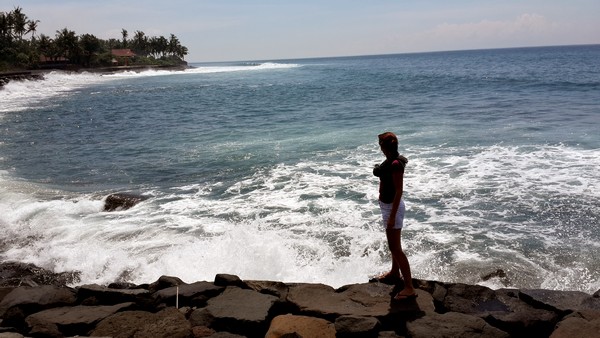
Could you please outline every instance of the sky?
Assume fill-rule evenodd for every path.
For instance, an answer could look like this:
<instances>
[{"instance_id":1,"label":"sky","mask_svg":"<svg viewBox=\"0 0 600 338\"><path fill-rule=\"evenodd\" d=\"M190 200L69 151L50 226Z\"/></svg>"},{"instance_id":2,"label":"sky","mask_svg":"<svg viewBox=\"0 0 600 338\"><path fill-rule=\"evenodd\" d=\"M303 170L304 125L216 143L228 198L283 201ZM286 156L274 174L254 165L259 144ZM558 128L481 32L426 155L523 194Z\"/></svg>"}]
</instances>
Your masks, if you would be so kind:
<instances>
[{"instance_id":1,"label":"sky","mask_svg":"<svg viewBox=\"0 0 600 338\"><path fill-rule=\"evenodd\" d=\"M78 35L89 33L104 39L114 38L121 39L121 30L126 28L131 38L137 29L149 36L169 36L174 33L189 50L186 60L190 62L273 60L319 57L367 55L474 49L587 44L600 44L600 0L343 0L146 0L0 0L0 11L8 12L19 6L30 19L39 20L38 32L54 38L56 31L67 27Z\"/></svg>"}]
</instances>

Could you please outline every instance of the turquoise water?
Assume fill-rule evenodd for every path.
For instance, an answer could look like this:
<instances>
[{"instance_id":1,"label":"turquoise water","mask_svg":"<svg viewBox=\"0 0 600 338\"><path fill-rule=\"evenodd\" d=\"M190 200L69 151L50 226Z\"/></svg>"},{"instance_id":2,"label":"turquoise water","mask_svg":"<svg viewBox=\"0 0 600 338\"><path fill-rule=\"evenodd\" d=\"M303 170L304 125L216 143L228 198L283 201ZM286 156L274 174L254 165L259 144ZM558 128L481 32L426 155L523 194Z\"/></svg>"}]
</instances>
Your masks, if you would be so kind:
<instances>
[{"instance_id":1,"label":"turquoise water","mask_svg":"<svg viewBox=\"0 0 600 338\"><path fill-rule=\"evenodd\" d=\"M372 166L383 159L376 144L377 134L390 129L399 135L401 152L409 158L406 176L407 227L402 238L417 278L481 284L493 287L537 287L594 292L600 288L599 240L600 166L600 46L574 46L215 64L198 64L184 72L153 71L107 75L50 73L43 82L12 82L0 91L0 221L3 259L31 262L55 270L81 270L83 282L109 282L119 279L142 283L164 274L176 275L188 281L212 280L217 272L234 273L245 279L270 279L327 283L335 286L362 281L388 267L389 258L377 210L377 179L371 173ZM103 197L122 190L152 197L129 211L101 213ZM509 277L482 281L480 276L502 268Z\"/></svg>"}]
</instances>

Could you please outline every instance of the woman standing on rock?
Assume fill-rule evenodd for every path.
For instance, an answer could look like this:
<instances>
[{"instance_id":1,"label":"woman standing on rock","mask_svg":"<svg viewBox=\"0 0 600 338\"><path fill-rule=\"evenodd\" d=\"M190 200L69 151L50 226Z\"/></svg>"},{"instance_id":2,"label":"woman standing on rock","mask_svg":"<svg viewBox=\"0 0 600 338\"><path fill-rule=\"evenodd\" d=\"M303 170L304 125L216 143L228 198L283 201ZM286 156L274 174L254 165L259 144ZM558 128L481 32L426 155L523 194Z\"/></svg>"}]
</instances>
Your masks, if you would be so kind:
<instances>
[{"instance_id":1,"label":"woman standing on rock","mask_svg":"<svg viewBox=\"0 0 600 338\"><path fill-rule=\"evenodd\" d=\"M378 135L380 148L386 159L382 164L376 166L372 173L380 179L379 190L379 202L384 224L386 227L386 235L389 247L392 257L392 268L389 272L377 278L379 281L386 282L399 281L402 277L404 280L404 288L393 298L397 300L411 299L417 296L413 287L410 266L407 258L401 247L401 230L403 226L404 213L405 209L404 201L402 201L404 168L408 160L403 156L398 153L398 141L396 135L390 131L382 134Z\"/></svg>"}]
</instances>

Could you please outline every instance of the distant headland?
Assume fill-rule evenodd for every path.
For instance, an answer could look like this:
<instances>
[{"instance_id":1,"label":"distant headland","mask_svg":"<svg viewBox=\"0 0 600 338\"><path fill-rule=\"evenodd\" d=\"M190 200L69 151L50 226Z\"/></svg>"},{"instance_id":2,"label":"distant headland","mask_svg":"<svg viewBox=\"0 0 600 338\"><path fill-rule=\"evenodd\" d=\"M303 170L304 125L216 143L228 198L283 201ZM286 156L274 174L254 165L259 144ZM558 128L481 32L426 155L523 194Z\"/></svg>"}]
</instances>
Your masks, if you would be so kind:
<instances>
[{"instance_id":1,"label":"distant headland","mask_svg":"<svg viewBox=\"0 0 600 338\"><path fill-rule=\"evenodd\" d=\"M184 68L188 66L184 58L188 53L188 49L180 43L179 39L172 33L169 37L159 36L148 37L144 32L136 30L131 39L127 30L122 28L120 39L112 38L107 40L101 39L91 34L78 35L67 28L57 30L55 36L51 37L43 34L36 34L39 20L29 19L21 7L16 7L10 12L0 12L0 73L4 73L6 79L36 76L36 72L52 69L75 71L85 70L112 71L126 69L136 69L152 67L167 67Z\"/></svg>"}]
</instances>

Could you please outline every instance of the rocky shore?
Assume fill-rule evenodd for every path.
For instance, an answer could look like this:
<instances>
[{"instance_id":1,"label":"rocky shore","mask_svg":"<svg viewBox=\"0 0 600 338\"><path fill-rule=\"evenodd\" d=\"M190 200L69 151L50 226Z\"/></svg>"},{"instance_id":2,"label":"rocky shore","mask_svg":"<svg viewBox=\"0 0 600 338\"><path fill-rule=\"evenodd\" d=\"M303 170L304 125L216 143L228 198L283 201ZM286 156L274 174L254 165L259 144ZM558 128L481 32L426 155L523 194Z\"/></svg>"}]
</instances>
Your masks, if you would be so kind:
<instances>
[{"instance_id":1,"label":"rocky shore","mask_svg":"<svg viewBox=\"0 0 600 338\"><path fill-rule=\"evenodd\" d=\"M502 289L496 291L482 286L421 280L414 280L418 298L406 301L394 301L391 296L403 285L390 285L378 282L348 285L337 289L322 284L288 283L269 281L242 280L234 275L218 274L213 281L185 282L176 277L163 276L151 284L137 285L127 284L66 286L78 282L77 273L56 274L28 264L3 262L0 266L0 337L169 337L305 337L588 337L600 337L600 292L590 295L582 292L568 291Z\"/></svg>"},{"instance_id":2,"label":"rocky shore","mask_svg":"<svg viewBox=\"0 0 600 338\"><path fill-rule=\"evenodd\" d=\"M0 72L0 90L7 84L11 81L34 80L39 80L43 79L43 73L39 72L29 71L19 71L15 72Z\"/></svg>"}]
</instances>

